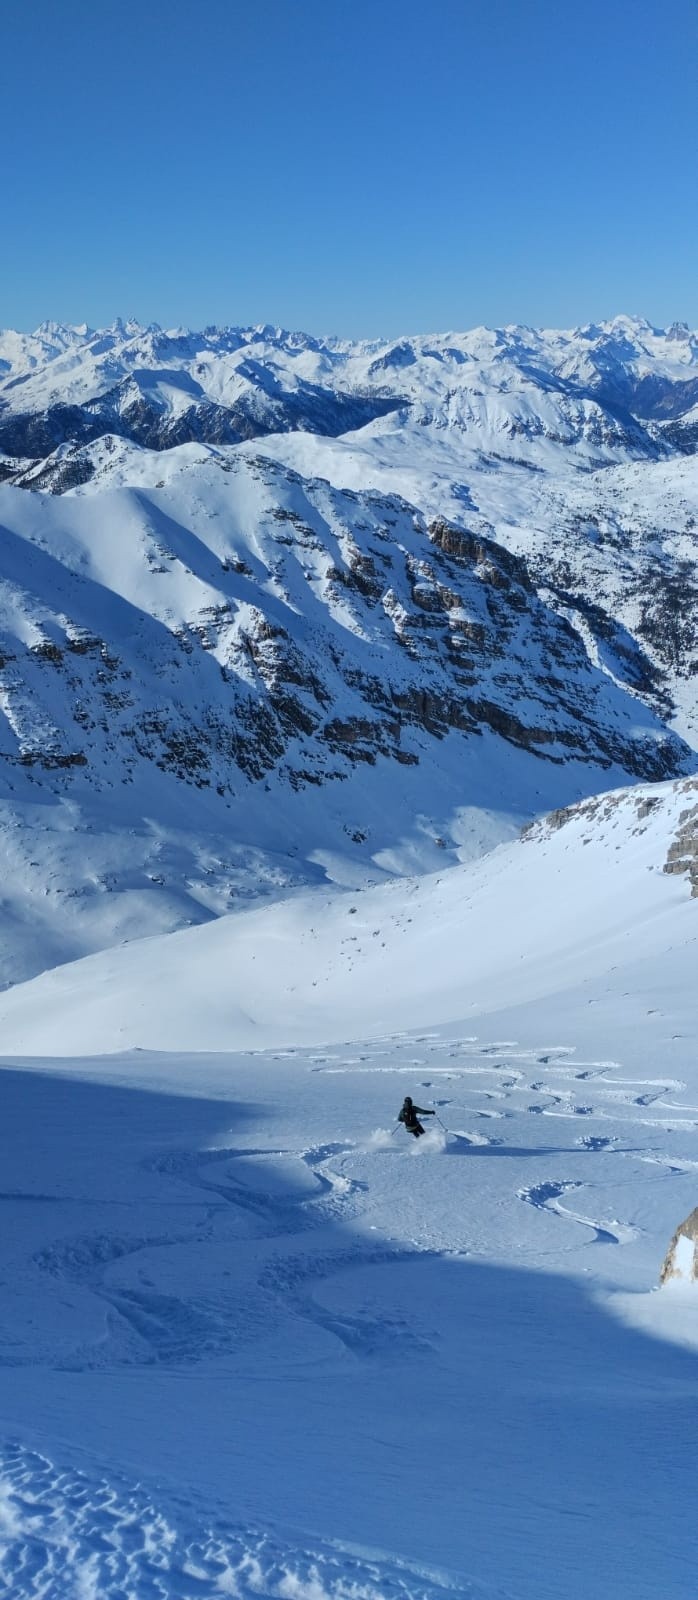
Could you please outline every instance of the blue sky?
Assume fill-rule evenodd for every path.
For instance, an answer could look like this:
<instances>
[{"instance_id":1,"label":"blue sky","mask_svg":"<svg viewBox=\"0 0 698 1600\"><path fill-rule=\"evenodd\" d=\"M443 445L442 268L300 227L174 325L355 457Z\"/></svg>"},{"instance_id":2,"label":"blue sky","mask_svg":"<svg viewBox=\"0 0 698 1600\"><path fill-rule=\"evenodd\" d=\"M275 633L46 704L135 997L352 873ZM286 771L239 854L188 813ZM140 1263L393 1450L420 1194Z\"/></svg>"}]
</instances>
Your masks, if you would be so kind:
<instances>
[{"instance_id":1,"label":"blue sky","mask_svg":"<svg viewBox=\"0 0 698 1600\"><path fill-rule=\"evenodd\" d=\"M698 4L693 0L363 0L39 0L3 0L0 60L4 160L1 193L0 325L30 328L45 318L102 325L118 314L173 324L272 322L316 332L371 336L512 322L563 326L630 311L661 325L681 318L698 325Z\"/></svg>"}]
</instances>

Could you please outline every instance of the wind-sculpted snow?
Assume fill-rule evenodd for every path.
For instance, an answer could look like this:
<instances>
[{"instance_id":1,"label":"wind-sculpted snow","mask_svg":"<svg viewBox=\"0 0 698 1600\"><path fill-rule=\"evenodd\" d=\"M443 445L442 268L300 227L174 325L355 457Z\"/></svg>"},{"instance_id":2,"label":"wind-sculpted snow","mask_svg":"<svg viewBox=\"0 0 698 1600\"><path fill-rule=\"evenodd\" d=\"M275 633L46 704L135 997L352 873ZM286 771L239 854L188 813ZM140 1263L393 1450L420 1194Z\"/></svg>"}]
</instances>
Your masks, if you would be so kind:
<instances>
[{"instance_id":1,"label":"wind-sculpted snow","mask_svg":"<svg viewBox=\"0 0 698 1600\"><path fill-rule=\"evenodd\" d=\"M0 1570L15 1600L66 1595L66 1580L80 1600L186 1600L197 1595L227 1595L246 1600L370 1600L444 1600L457 1592L463 1600L497 1600L496 1590L467 1582L456 1585L427 1576L403 1562L357 1556L354 1552L311 1539L297 1546L257 1527L226 1525L222 1517L201 1524L176 1501L172 1507L140 1485L64 1469L42 1454L12 1444L0 1453Z\"/></svg>"}]
</instances>

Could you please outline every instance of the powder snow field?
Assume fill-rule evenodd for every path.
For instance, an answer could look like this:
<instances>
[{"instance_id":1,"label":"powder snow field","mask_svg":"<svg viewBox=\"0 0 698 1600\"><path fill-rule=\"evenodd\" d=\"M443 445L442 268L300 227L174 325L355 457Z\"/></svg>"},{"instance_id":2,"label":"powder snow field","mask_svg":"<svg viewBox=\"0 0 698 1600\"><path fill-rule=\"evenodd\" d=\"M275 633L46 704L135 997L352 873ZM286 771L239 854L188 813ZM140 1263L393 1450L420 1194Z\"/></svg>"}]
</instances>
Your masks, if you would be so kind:
<instances>
[{"instance_id":1,"label":"powder snow field","mask_svg":"<svg viewBox=\"0 0 698 1600\"><path fill-rule=\"evenodd\" d=\"M487 857L432 878L288 902L67 965L2 996L2 1240L0 1570L14 1599L163 1600L226 1595L302 1600L657 1600L694 1597L698 1294L655 1286L668 1239L697 1198L696 907L686 877L661 872L678 821L693 797L687 780L601 798ZM405 1092L438 1114L417 1144L393 1123Z\"/></svg>"}]
</instances>

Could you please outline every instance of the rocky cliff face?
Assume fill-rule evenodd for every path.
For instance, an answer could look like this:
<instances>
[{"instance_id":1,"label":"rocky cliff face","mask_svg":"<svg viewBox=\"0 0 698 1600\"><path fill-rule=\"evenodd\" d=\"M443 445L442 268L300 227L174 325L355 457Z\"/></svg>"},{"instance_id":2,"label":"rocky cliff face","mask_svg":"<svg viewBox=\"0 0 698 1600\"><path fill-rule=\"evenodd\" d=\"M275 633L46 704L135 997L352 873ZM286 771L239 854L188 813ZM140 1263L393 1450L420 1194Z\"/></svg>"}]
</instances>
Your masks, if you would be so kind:
<instances>
[{"instance_id":1,"label":"rocky cliff face","mask_svg":"<svg viewBox=\"0 0 698 1600\"><path fill-rule=\"evenodd\" d=\"M114 759L128 782L146 761L186 783L230 794L243 776L255 782L283 767L293 786L322 783L383 757L399 765L438 764L438 742L454 729L468 743L486 731L552 765L576 761L638 777L660 778L687 770L692 756L676 737L591 663L576 630L537 594L525 561L483 536L440 520L429 523L397 496L347 495L258 457L181 462L185 498L176 489L52 500L3 489L4 625L0 639L4 725L0 746L6 765L46 772L83 770L98 787Z\"/></svg>"},{"instance_id":2,"label":"rocky cliff face","mask_svg":"<svg viewBox=\"0 0 698 1600\"><path fill-rule=\"evenodd\" d=\"M686 798L693 801L681 813L675 835L668 852L667 858L664 868L665 872L673 874L685 874L690 882L692 896L698 896L698 783L686 784Z\"/></svg>"},{"instance_id":3,"label":"rocky cliff face","mask_svg":"<svg viewBox=\"0 0 698 1600\"><path fill-rule=\"evenodd\" d=\"M361 427L396 407L393 400L370 395L330 394L308 384L289 394L243 393L228 407L210 401L202 391L187 398L186 388L178 397L181 402L173 409L146 387L130 380L79 406L55 403L38 412L9 409L0 402L0 449L7 457L16 458L16 474L5 471L22 483L26 458L39 463L63 444L90 444L109 432L149 449L166 450L190 442L232 445L279 431L306 430L332 436ZM66 480L61 488L74 486Z\"/></svg>"},{"instance_id":4,"label":"rocky cliff face","mask_svg":"<svg viewBox=\"0 0 698 1600\"><path fill-rule=\"evenodd\" d=\"M695 338L621 321L560 335L516 329L368 344L321 341L271 328L172 333L120 324L102 331L45 327L31 337L0 334L0 821L22 906L6 955L11 963L38 915L52 929L51 960L63 959L133 926L141 933L227 910L239 895L332 878L351 885L377 873L434 870L509 836L531 816L615 785L692 773L698 734L695 658L697 464L688 451L698 354ZM670 869L691 871L689 824ZM106 917L105 892L123 909Z\"/></svg>"},{"instance_id":5,"label":"rocky cliff face","mask_svg":"<svg viewBox=\"0 0 698 1600\"><path fill-rule=\"evenodd\" d=\"M536 509L514 527L497 525L498 536L525 555L532 577L551 605L567 618L585 640L592 659L645 700L696 745L698 735L698 461L681 459L570 476L555 483L547 515L542 514L540 492Z\"/></svg>"},{"instance_id":6,"label":"rocky cliff face","mask_svg":"<svg viewBox=\"0 0 698 1600\"><path fill-rule=\"evenodd\" d=\"M698 748L698 565L697 560L698 470L692 444L698 412L698 337L681 324L659 331L641 319L620 317L609 323L563 332L512 328L366 344L317 339L269 327L170 332L117 322L109 330L69 329L47 323L33 335L0 334L0 479L60 495L104 477L105 442L118 451L126 442L165 455L188 442L241 450L252 439L268 440L267 451L308 476L318 472L342 488L387 488L412 502L429 523L441 517L525 556L530 576L543 600L574 628L593 664L622 684Z\"/></svg>"}]
</instances>

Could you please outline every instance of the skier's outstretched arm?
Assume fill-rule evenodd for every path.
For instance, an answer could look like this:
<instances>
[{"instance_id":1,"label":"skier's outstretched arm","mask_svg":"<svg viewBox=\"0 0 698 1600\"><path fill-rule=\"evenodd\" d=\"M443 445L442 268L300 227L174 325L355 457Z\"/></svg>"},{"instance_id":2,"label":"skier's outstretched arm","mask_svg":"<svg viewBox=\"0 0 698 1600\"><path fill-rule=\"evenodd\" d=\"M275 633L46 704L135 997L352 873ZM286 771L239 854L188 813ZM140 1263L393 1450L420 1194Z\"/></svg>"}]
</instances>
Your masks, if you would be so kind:
<instances>
[{"instance_id":1,"label":"skier's outstretched arm","mask_svg":"<svg viewBox=\"0 0 698 1600\"><path fill-rule=\"evenodd\" d=\"M420 1115L435 1115L435 1111L433 1109L425 1108L421 1108L417 1106L414 1107L415 1112Z\"/></svg>"}]
</instances>

